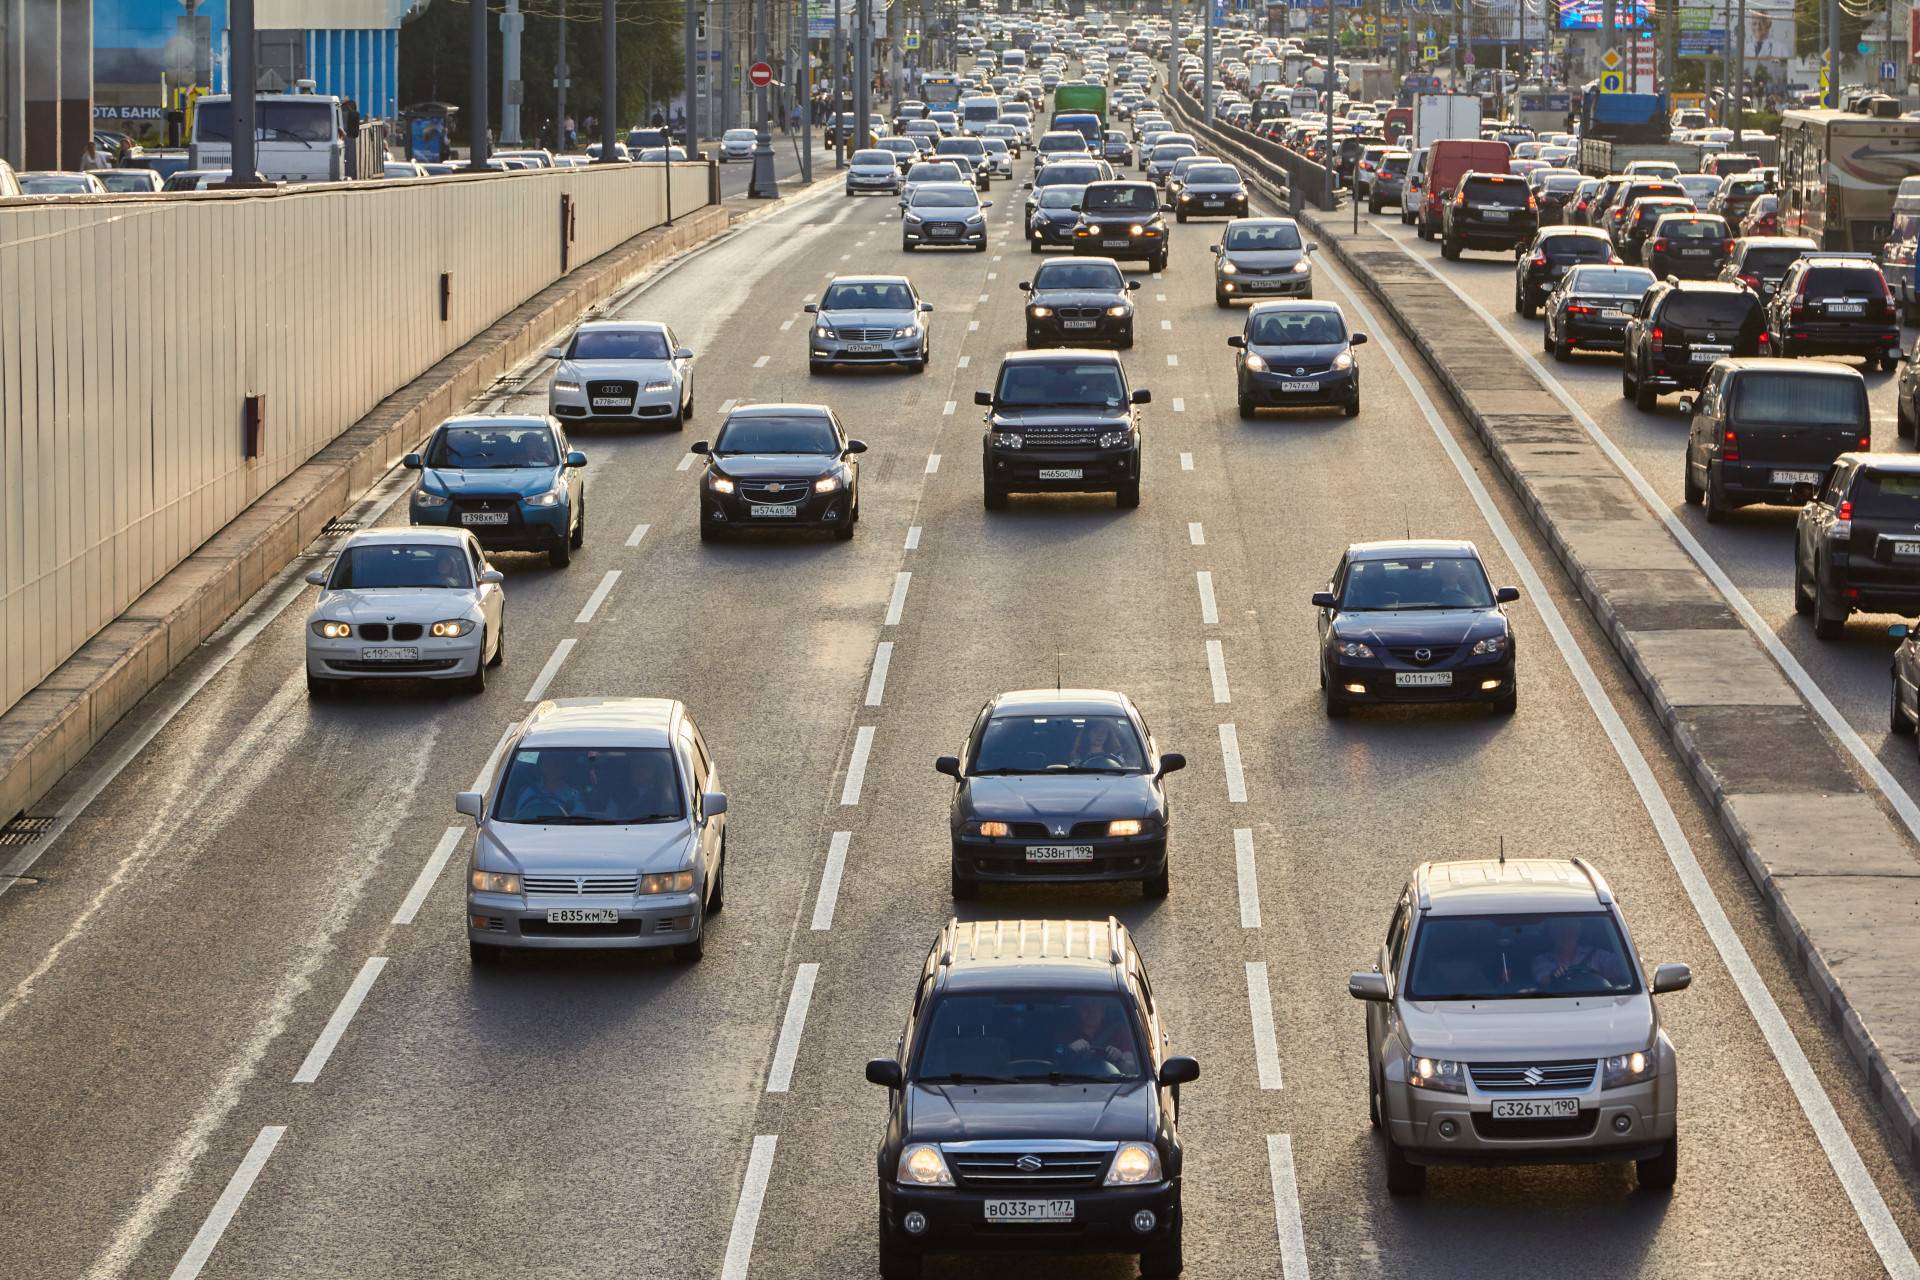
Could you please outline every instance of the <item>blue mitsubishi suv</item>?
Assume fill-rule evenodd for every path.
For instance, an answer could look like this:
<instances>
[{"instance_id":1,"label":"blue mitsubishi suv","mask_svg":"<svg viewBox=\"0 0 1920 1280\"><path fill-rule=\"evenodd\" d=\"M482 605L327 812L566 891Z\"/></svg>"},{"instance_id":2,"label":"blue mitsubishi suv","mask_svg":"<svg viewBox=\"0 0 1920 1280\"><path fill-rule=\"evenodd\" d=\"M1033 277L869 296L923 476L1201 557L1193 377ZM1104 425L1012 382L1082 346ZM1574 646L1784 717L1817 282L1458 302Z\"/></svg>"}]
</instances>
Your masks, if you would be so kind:
<instances>
[{"instance_id":1,"label":"blue mitsubishi suv","mask_svg":"<svg viewBox=\"0 0 1920 1280\"><path fill-rule=\"evenodd\" d=\"M585 529L585 455L569 448L562 424L550 417L533 415L473 416L450 418L438 427L423 452L407 454L403 466L421 473L408 505L412 525L458 526L472 531L485 549L545 552L554 567L565 567L573 550L583 545Z\"/></svg>"}]
</instances>

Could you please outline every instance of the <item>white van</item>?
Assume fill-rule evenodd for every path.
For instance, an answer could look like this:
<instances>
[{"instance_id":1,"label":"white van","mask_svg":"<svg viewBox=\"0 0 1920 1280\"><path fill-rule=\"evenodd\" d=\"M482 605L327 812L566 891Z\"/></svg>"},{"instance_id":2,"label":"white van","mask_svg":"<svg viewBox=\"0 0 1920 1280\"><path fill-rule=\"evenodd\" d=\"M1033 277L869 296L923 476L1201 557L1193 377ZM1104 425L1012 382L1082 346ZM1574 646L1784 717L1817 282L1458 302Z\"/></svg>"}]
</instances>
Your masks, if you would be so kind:
<instances>
[{"instance_id":1,"label":"white van","mask_svg":"<svg viewBox=\"0 0 1920 1280\"><path fill-rule=\"evenodd\" d=\"M338 181L346 178L346 145L339 97L313 94L260 94L255 96L256 170L269 181ZM210 95L200 98L195 106L189 150L189 167L197 169L231 168L232 158L232 107L229 95Z\"/></svg>"}]
</instances>

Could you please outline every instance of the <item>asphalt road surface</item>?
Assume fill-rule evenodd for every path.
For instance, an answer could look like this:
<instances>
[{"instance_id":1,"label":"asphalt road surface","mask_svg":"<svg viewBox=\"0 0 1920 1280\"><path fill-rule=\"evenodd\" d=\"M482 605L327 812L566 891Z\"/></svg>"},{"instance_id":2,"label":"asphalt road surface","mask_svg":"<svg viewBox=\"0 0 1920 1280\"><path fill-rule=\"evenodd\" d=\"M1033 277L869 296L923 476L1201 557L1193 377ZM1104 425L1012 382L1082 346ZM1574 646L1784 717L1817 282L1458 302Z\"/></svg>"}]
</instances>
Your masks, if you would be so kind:
<instances>
[{"instance_id":1,"label":"asphalt road surface","mask_svg":"<svg viewBox=\"0 0 1920 1280\"><path fill-rule=\"evenodd\" d=\"M875 1274L873 1157L885 1106L861 1065L893 1050L923 952L949 915L945 781L931 768L995 691L1061 683L1127 690L1188 770L1174 778L1173 896L1144 901L1135 888L989 890L964 916L1118 916L1137 932L1174 1037L1205 1073L1184 1095L1190 1277L1858 1277L1911 1265L1915 1186L1848 1058L1783 959L1761 907L1631 685L1486 460L1398 336L1351 300L1324 259L1317 284L1365 329L1363 413L1235 418L1228 337L1242 321L1212 305L1208 224L1179 227L1165 278L1142 276L1133 385L1150 389L1143 505L1120 512L1107 497L1016 498L1007 512L982 509L974 393L1021 340L1019 190L995 185L991 252L901 254L893 202L845 198L829 183L650 279L618 313L668 319L698 354L695 418L681 434L575 430L587 456L587 543L568 570L505 554L508 658L484 696L392 689L308 704L301 632L323 543L252 603L52 798L100 792L0 904L0 1176L9 1197L0 1273L8 1277L855 1277ZM1616 1167L1436 1172L1423 1199L1390 1200L1365 1104L1362 1016L1345 978L1371 962L1399 887L1418 860L1492 854L1587 854L1613 880L1647 961L1689 961L1694 987L1660 1001L1681 1061L1681 1163L1673 1195L1643 1193ZM674 695L695 709L730 796L730 894L699 965L574 953L470 969L462 934L462 866L471 829L450 806L488 765L537 683L548 695ZM1309 601L1348 542L1408 534L1473 538L1500 583L1518 583L1519 714L1509 720L1466 709L1320 715ZM828 401L869 445L859 536L699 543L689 446L735 401ZM935 305L932 370L808 376L803 308L836 272L907 271ZM1130 1259L941 1261L929 1275L1088 1278L1133 1275ZM1778 512L1740 515L1723 536L1783 545ZM537 410L546 369L476 405ZM397 473L360 517L404 521Z\"/></svg>"}]
</instances>

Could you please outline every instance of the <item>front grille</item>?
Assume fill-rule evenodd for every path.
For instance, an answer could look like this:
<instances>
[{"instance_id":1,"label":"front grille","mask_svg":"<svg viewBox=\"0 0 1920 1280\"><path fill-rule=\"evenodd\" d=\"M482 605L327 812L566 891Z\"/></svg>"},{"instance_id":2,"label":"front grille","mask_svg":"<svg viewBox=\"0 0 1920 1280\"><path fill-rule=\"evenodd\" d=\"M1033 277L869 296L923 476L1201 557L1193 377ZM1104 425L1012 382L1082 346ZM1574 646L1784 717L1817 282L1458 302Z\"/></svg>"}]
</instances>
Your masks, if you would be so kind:
<instances>
[{"instance_id":1,"label":"front grille","mask_svg":"<svg viewBox=\"0 0 1920 1280\"><path fill-rule=\"evenodd\" d=\"M1490 1114L1475 1112L1472 1117L1476 1135L1484 1139L1511 1141L1533 1139L1574 1139L1588 1137L1594 1132L1599 1114L1597 1110L1582 1110L1576 1117L1545 1119L1494 1119Z\"/></svg>"},{"instance_id":2,"label":"front grille","mask_svg":"<svg viewBox=\"0 0 1920 1280\"><path fill-rule=\"evenodd\" d=\"M360 625L358 629L360 637L365 640L376 641L387 641L390 637L389 626L384 623L368 623Z\"/></svg>"},{"instance_id":3,"label":"front grille","mask_svg":"<svg viewBox=\"0 0 1920 1280\"><path fill-rule=\"evenodd\" d=\"M1468 1070L1476 1087L1488 1092L1543 1090L1550 1091L1585 1090L1593 1084L1598 1062L1589 1059L1547 1063L1491 1064L1469 1064ZM1530 1072L1538 1078L1529 1078Z\"/></svg>"},{"instance_id":4,"label":"front grille","mask_svg":"<svg viewBox=\"0 0 1920 1280\"><path fill-rule=\"evenodd\" d=\"M1112 1153L1103 1151L1047 1152L1013 1152L949 1154L948 1161L955 1178L962 1184L1002 1190L1052 1190L1096 1185L1105 1172ZM1022 1160L1036 1168L1021 1168Z\"/></svg>"},{"instance_id":5,"label":"front grille","mask_svg":"<svg viewBox=\"0 0 1920 1280\"><path fill-rule=\"evenodd\" d=\"M592 380L587 382L586 387L591 404L591 397L618 397L630 400L635 396L638 384L631 380Z\"/></svg>"},{"instance_id":6,"label":"front grille","mask_svg":"<svg viewBox=\"0 0 1920 1280\"><path fill-rule=\"evenodd\" d=\"M1397 659L1418 666L1430 666L1450 660L1457 651L1458 646L1407 646L1405 647L1390 647L1388 652Z\"/></svg>"},{"instance_id":7,"label":"front grille","mask_svg":"<svg viewBox=\"0 0 1920 1280\"><path fill-rule=\"evenodd\" d=\"M791 504L800 502L811 490L812 481L808 479L784 479L760 481L737 481L737 490L747 501L756 503Z\"/></svg>"},{"instance_id":8,"label":"front grille","mask_svg":"<svg viewBox=\"0 0 1920 1280\"><path fill-rule=\"evenodd\" d=\"M392 629L392 638L397 641L407 641L418 640L423 635L423 628L422 624L403 623L394 625Z\"/></svg>"},{"instance_id":9,"label":"front grille","mask_svg":"<svg viewBox=\"0 0 1920 1280\"><path fill-rule=\"evenodd\" d=\"M1099 319L1105 315L1105 307L1072 306L1055 308L1055 314L1061 319Z\"/></svg>"},{"instance_id":10,"label":"front grille","mask_svg":"<svg viewBox=\"0 0 1920 1280\"><path fill-rule=\"evenodd\" d=\"M451 503L449 525L470 528L483 539L491 533L519 528L522 524L519 508L519 500L515 497L500 496L481 498L454 498ZM505 513L506 523L493 522L471 525L466 525L465 516L471 514Z\"/></svg>"},{"instance_id":11,"label":"front grille","mask_svg":"<svg viewBox=\"0 0 1920 1280\"><path fill-rule=\"evenodd\" d=\"M1043 432L1029 432L1024 435L1024 448L1085 448L1097 445L1098 433L1092 432L1047 431Z\"/></svg>"},{"instance_id":12,"label":"front grille","mask_svg":"<svg viewBox=\"0 0 1920 1280\"><path fill-rule=\"evenodd\" d=\"M897 330L893 328L844 328L836 327L835 332L839 338L850 341L873 342L893 339Z\"/></svg>"},{"instance_id":13,"label":"front grille","mask_svg":"<svg viewBox=\"0 0 1920 1280\"><path fill-rule=\"evenodd\" d=\"M639 876L539 876L529 875L522 878L525 889L529 895L575 896L580 895L611 895L632 896L637 892Z\"/></svg>"}]
</instances>

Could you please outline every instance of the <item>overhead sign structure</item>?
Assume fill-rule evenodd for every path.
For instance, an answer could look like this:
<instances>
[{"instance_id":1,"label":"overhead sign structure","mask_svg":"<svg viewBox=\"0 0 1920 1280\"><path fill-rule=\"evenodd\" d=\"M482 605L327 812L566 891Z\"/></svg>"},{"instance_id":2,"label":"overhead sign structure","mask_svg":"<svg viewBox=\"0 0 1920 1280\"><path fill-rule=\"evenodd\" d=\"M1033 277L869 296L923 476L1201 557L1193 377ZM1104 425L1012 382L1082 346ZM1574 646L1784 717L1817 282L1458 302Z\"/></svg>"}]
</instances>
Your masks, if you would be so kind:
<instances>
[{"instance_id":1,"label":"overhead sign structure","mask_svg":"<svg viewBox=\"0 0 1920 1280\"><path fill-rule=\"evenodd\" d=\"M773 82L773 71L769 64L762 62L756 62L748 68L747 76L750 84L757 88L766 88Z\"/></svg>"}]
</instances>

